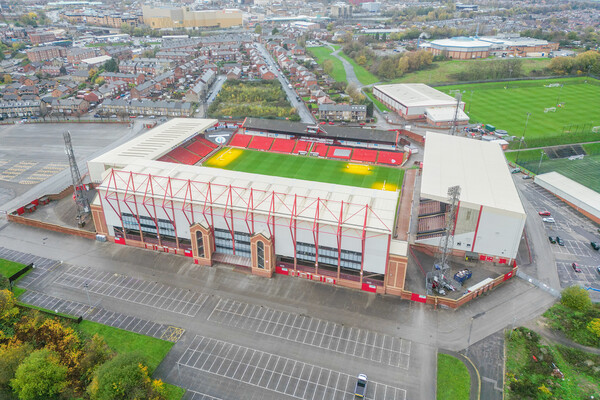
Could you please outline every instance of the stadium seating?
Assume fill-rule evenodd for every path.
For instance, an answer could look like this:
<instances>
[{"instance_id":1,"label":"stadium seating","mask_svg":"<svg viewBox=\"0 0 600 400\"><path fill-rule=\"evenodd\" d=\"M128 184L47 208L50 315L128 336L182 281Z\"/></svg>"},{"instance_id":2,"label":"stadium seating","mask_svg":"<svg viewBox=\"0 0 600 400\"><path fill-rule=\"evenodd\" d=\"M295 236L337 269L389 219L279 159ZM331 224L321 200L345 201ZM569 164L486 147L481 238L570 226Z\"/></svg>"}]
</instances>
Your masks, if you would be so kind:
<instances>
[{"instance_id":1,"label":"stadium seating","mask_svg":"<svg viewBox=\"0 0 600 400\"><path fill-rule=\"evenodd\" d=\"M293 151L294 154L298 154L300 152L307 152L309 148L309 147L312 143L311 142L299 140L300 141L297 141L296 145Z\"/></svg>"},{"instance_id":2,"label":"stadium seating","mask_svg":"<svg viewBox=\"0 0 600 400\"><path fill-rule=\"evenodd\" d=\"M403 153L392 152L386 151L379 151L378 156L377 162L380 163L384 164L397 165L401 165L402 163L403 157Z\"/></svg>"},{"instance_id":3,"label":"stadium seating","mask_svg":"<svg viewBox=\"0 0 600 400\"><path fill-rule=\"evenodd\" d=\"M446 205L438 201L422 201L419 205L419 210L418 215L421 216L439 214L446 211Z\"/></svg>"},{"instance_id":4,"label":"stadium seating","mask_svg":"<svg viewBox=\"0 0 600 400\"><path fill-rule=\"evenodd\" d=\"M239 134L235 134L229 143L229 146L246 148L254 136L250 135L242 134L237 133Z\"/></svg>"},{"instance_id":5,"label":"stadium seating","mask_svg":"<svg viewBox=\"0 0 600 400\"><path fill-rule=\"evenodd\" d=\"M167 156L171 157L176 161L183 164L192 165L196 164L202 157L189 151L182 147L178 147L167 154Z\"/></svg>"},{"instance_id":6,"label":"stadium seating","mask_svg":"<svg viewBox=\"0 0 600 400\"><path fill-rule=\"evenodd\" d=\"M351 158L352 152L352 148L336 146L329 146L328 152L327 153L327 157L330 158L337 158L349 160Z\"/></svg>"},{"instance_id":7,"label":"stadium seating","mask_svg":"<svg viewBox=\"0 0 600 400\"><path fill-rule=\"evenodd\" d=\"M167 162L176 163L180 163L167 155L165 155L163 156L156 160L158 161Z\"/></svg>"},{"instance_id":8,"label":"stadium seating","mask_svg":"<svg viewBox=\"0 0 600 400\"><path fill-rule=\"evenodd\" d=\"M321 157L325 157L327 154L329 146L326 145L322 143L316 143L316 145L311 149L311 153L319 153L317 154Z\"/></svg>"},{"instance_id":9,"label":"stadium seating","mask_svg":"<svg viewBox=\"0 0 600 400\"><path fill-rule=\"evenodd\" d=\"M200 156L200 157L204 157L214 150L214 147L208 145L205 142L211 143L210 142L204 139L201 140L196 140L194 141L190 144L185 147L188 150Z\"/></svg>"},{"instance_id":10,"label":"stadium seating","mask_svg":"<svg viewBox=\"0 0 600 400\"><path fill-rule=\"evenodd\" d=\"M359 149L354 149L351 159L354 161L359 161L375 163L377 159L377 151L375 150Z\"/></svg>"},{"instance_id":11,"label":"stadium seating","mask_svg":"<svg viewBox=\"0 0 600 400\"><path fill-rule=\"evenodd\" d=\"M252 140L248 146L248 148L253 149L267 151L269 150L272 144L274 139L269 137L261 136L253 136Z\"/></svg>"},{"instance_id":12,"label":"stadium seating","mask_svg":"<svg viewBox=\"0 0 600 400\"><path fill-rule=\"evenodd\" d=\"M288 139L276 138L273 143L270 150L274 152L287 153L291 153L293 150L296 143L296 141L292 139Z\"/></svg>"},{"instance_id":13,"label":"stadium seating","mask_svg":"<svg viewBox=\"0 0 600 400\"><path fill-rule=\"evenodd\" d=\"M445 214L441 214L427 217L422 217L418 219L418 231L417 229L418 234L432 233L436 233L440 232L444 230L446 221Z\"/></svg>"}]
</instances>

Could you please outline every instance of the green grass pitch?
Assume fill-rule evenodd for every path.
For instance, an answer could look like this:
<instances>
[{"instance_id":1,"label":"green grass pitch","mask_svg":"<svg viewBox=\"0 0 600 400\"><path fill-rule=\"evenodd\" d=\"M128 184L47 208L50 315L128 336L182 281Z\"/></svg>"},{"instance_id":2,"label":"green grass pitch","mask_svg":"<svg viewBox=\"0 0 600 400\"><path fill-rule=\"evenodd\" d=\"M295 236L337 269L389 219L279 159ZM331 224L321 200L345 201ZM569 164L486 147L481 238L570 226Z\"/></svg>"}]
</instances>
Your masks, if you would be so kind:
<instances>
[{"instance_id":1,"label":"green grass pitch","mask_svg":"<svg viewBox=\"0 0 600 400\"><path fill-rule=\"evenodd\" d=\"M538 171L539 161L532 161L520 162L520 165L537 174L555 171L593 190L600 193L600 155L592 155L580 160L556 159L550 160L546 157L542 160L541 167Z\"/></svg>"},{"instance_id":2,"label":"green grass pitch","mask_svg":"<svg viewBox=\"0 0 600 400\"><path fill-rule=\"evenodd\" d=\"M524 134L527 113L531 113L525 135L525 140L542 138L550 136L568 136L568 133L563 134L571 124L573 133L577 124L582 130L584 123L590 131L592 126L600 126L600 81L586 77L545 80L534 80L457 85L438 87L438 89L446 93L454 89L460 89L472 122L491 124L519 138ZM554 83L561 83L564 87L544 87ZM546 108L556 107L556 112L544 112ZM563 107L558 108L557 103L564 103ZM569 140L565 138L564 143L575 142ZM600 133L598 136L596 140L600 140Z\"/></svg>"},{"instance_id":3,"label":"green grass pitch","mask_svg":"<svg viewBox=\"0 0 600 400\"><path fill-rule=\"evenodd\" d=\"M394 191L401 188L404 173L403 169L372 165L360 165L349 162L295 155L282 154L232 148L224 148L204 163L205 166L252 173L321 182L368 188L382 189Z\"/></svg>"}]
</instances>

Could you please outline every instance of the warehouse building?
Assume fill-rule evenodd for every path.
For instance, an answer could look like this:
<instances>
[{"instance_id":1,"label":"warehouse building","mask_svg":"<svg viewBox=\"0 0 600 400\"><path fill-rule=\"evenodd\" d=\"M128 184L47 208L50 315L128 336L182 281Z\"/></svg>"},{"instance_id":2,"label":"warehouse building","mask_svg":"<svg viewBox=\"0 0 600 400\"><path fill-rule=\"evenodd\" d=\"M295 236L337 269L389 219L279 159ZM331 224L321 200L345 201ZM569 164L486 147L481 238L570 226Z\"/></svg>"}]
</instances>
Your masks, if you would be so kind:
<instances>
[{"instance_id":1,"label":"warehouse building","mask_svg":"<svg viewBox=\"0 0 600 400\"><path fill-rule=\"evenodd\" d=\"M171 7L153 7L144 5L142 8L144 23L154 29L171 28L189 28L212 27L226 28L242 26L242 11L237 9L203 10L196 11L192 10L188 7L181 7L177 8Z\"/></svg>"},{"instance_id":2,"label":"warehouse building","mask_svg":"<svg viewBox=\"0 0 600 400\"><path fill-rule=\"evenodd\" d=\"M262 175L194 165L177 164L158 160L193 141L205 141L204 132L218 126L218 120L202 119L173 119L90 161L88 167L91 179L97 186L97 194L92 205L92 213L97 232L116 243L184 255L200 265L211 265L216 262L232 264L247 268L254 274L267 277L276 272L374 292L400 295L404 284L407 261L408 243L394 238L394 228L400 192L371 189Z\"/></svg>"},{"instance_id":3,"label":"warehouse building","mask_svg":"<svg viewBox=\"0 0 600 400\"><path fill-rule=\"evenodd\" d=\"M418 83L416 84L404 84L378 85L373 87L373 95L381 102L404 118L410 120L426 118L426 110L436 108L450 108L454 111L456 108L457 100L450 96L425 84ZM461 110L464 110L465 103L460 101L459 106Z\"/></svg>"},{"instance_id":4,"label":"warehouse building","mask_svg":"<svg viewBox=\"0 0 600 400\"><path fill-rule=\"evenodd\" d=\"M448 191L450 187L458 185L461 190L453 233L455 238L452 247L455 254L503 264L511 264L516 258L526 219L526 215L513 181L507 167L506 161L500 145L432 132L427 132L426 136L418 220L417 243L438 246L445 231L449 199Z\"/></svg>"}]
</instances>

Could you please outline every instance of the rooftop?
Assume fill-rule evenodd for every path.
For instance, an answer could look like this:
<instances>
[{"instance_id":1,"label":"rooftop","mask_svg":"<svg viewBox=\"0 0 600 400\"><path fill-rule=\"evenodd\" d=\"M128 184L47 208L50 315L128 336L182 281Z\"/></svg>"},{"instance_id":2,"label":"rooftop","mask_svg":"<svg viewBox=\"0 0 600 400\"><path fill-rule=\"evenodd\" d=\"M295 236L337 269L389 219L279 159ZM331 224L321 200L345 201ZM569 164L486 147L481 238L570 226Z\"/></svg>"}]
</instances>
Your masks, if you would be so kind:
<instances>
[{"instance_id":1,"label":"rooftop","mask_svg":"<svg viewBox=\"0 0 600 400\"><path fill-rule=\"evenodd\" d=\"M373 87L377 89L399 102L408 107L455 105L456 103L456 99L448 95L425 84L419 83L413 84L402 84L378 85Z\"/></svg>"},{"instance_id":2,"label":"rooftop","mask_svg":"<svg viewBox=\"0 0 600 400\"><path fill-rule=\"evenodd\" d=\"M525 213L510 173L501 147L497 144L427 131L426 136L421 189L421 197L444 202L448 201L448 188L457 185L461 186L460 203L475 208L485 206L521 214Z\"/></svg>"}]
</instances>

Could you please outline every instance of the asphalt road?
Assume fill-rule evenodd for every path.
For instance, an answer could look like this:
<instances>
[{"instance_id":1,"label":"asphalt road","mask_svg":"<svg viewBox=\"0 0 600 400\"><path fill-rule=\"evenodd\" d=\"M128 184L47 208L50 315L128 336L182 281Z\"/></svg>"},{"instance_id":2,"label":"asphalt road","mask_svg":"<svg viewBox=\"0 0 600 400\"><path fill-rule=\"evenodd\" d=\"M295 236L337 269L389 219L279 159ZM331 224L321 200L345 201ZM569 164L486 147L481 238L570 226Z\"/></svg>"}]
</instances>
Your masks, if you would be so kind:
<instances>
[{"instance_id":1,"label":"asphalt road","mask_svg":"<svg viewBox=\"0 0 600 400\"><path fill-rule=\"evenodd\" d=\"M261 53L266 62L269 69L276 74L288 99L291 104L298 112L303 123L315 123L313 116L302 101L297 99L297 94L294 89L287 87L290 83L283 74L283 73L278 70L278 66L275 62L272 57L263 45L257 42L256 47Z\"/></svg>"}]
</instances>

